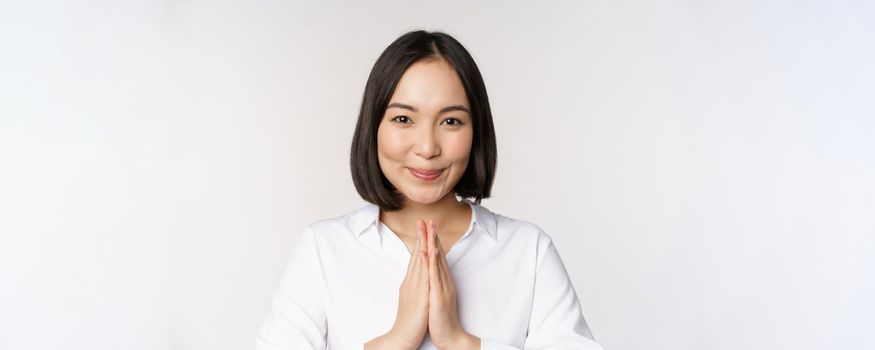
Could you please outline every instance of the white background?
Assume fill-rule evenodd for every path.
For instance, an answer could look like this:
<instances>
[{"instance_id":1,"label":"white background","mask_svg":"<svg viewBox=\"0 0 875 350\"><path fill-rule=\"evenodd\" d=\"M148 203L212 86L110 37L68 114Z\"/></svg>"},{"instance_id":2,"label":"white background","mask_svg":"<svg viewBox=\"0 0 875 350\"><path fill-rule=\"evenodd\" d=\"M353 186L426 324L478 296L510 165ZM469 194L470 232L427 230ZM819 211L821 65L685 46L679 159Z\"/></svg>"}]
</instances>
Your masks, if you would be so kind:
<instances>
[{"instance_id":1,"label":"white background","mask_svg":"<svg viewBox=\"0 0 875 350\"><path fill-rule=\"evenodd\" d=\"M290 250L305 225L363 206L352 185L348 167L349 146L366 78L378 54L394 39L410 29L443 30L458 38L474 55L486 80L498 137L499 164L493 197L482 204L498 213L536 223L554 238L573 280L592 331L606 349L875 349L875 89L873 4L865 1L578 1L511 4L505 1L459 2L373 2L189 1L0 1L0 349L251 349Z\"/></svg>"}]
</instances>

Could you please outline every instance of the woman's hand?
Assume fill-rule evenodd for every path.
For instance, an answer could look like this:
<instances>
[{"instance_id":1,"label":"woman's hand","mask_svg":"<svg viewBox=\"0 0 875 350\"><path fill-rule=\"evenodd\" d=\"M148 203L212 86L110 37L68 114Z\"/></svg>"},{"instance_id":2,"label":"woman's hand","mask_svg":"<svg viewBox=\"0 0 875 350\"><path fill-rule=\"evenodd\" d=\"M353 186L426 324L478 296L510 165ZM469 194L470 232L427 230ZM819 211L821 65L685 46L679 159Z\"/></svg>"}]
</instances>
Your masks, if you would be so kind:
<instances>
[{"instance_id":1,"label":"woman's hand","mask_svg":"<svg viewBox=\"0 0 875 350\"><path fill-rule=\"evenodd\" d=\"M411 256L406 275L399 289L399 303L395 323L390 331L384 335L374 339L365 344L365 349L417 349L421 344L428 326L429 280L427 254L427 232L424 221L420 220L418 224L419 230L415 250Z\"/></svg>"},{"instance_id":2,"label":"woman's hand","mask_svg":"<svg viewBox=\"0 0 875 350\"><path fill-rule=\"evenodd\" d=\"M456 289L447 264L446 255L437 235L434 220L429 220L427 240L428 244L428 269L429 279L428 330L433 343L440 349L480 349L480 339L467 333L460 324L456 299Z\"/></svg>"}]
</instances>

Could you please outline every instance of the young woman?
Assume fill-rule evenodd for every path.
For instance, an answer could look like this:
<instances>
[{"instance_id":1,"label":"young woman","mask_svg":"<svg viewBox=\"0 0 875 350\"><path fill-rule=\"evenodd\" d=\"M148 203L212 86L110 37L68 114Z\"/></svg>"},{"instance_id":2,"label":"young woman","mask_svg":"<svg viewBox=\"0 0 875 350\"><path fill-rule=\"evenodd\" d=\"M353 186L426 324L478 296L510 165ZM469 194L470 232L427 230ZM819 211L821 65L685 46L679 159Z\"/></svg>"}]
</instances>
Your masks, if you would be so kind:
<instances>
[{"instance_id":1,"label":"young woman","mask_svg":"<svg viewBox=\"0 0 875 350\"><path fill-rule=\"evenodd\" d=\"M489 198L496 165L496 140L487 94L479 69L465 48L451 36L438 32L412 31L400 37L385 49L374 65L367 82L352 144L350 165L355 188L368 205L341 216L315 222L307 227L293 251L267 319L257 334L257 349L601 349L590 333L568 274L549 236L534 224L500 215L480 205L481 198Z\"/></svg>"}]
</instances>

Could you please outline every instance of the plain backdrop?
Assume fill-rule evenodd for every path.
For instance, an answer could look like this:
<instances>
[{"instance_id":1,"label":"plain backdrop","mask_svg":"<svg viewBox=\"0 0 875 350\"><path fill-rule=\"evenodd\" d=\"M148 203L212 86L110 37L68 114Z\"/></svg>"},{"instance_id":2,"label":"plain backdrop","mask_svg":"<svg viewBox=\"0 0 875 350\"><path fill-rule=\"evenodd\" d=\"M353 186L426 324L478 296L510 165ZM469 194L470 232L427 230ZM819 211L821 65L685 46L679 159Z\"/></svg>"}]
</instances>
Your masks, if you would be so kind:
<instances>
[{"instance_id":1,"label":"plain backdrop","mask_svg":"<svg viewBox=\"0 0 875 350\"><path fill-rule=\"evenodd\" d=\"M565 263L594 336L607 349L873 349L875 325L875 63L875 7L868 1L395 1L0 1L0 349L205 349L251 349L291 250L303 228L316 220L340 215L365 205L353 188L348 167L349 146L366 78L379 53L394 39L411 29L442 30L458 38L474 56L486 81L498 137L499 157L493 196L482 204L495 212L536 223L552 236Z\"/></svg>"}]
</instances>

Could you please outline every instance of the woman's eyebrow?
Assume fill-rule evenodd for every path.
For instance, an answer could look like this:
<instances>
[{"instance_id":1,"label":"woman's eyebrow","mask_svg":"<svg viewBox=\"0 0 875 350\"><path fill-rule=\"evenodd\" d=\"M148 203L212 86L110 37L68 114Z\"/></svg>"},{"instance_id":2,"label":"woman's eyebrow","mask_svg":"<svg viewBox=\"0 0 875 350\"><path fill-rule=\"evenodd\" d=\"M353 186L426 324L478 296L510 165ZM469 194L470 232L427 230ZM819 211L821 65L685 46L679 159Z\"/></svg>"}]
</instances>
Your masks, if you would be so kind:
<instances>
[{"instance_id":1,"label":"woman's eyebrow","mask_svg":"<svg viewBox=\"0 0 875 350\"><path fill-rule=\"evenodd\" d=\"M441 114L451 111L461 111L466 112L470 114L470 110L466 107L462 105L453 105L442 108L438 113ZM397 108L406 109L415 112L419 111L414 107L406 104L400 103L392 103L387 106L387 108Z\"/></svg>"}]
</instances>

